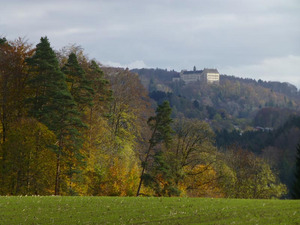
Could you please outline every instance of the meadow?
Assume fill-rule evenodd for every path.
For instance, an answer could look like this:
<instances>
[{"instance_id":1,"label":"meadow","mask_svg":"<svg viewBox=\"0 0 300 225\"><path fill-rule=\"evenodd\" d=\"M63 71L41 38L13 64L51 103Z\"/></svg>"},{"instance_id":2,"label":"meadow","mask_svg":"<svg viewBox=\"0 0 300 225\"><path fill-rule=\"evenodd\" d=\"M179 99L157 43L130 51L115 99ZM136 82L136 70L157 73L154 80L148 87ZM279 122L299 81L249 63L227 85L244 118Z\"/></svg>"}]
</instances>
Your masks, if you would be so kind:
<instances>
[{"instance_id":1,"label":"meadow","mask_svg":"<svg viewBox=\"0 0 300 225\"><path fill-rule=\"evenodd\" d=\"M143 197L72 197L50 196L20 196L16 197L2 196L0 199L0 224L6 225L23 224L126 224L300 224L300 201L292 200L254 200L232 199L192 198L165 198Z\"/></svg>"}]
</instances>

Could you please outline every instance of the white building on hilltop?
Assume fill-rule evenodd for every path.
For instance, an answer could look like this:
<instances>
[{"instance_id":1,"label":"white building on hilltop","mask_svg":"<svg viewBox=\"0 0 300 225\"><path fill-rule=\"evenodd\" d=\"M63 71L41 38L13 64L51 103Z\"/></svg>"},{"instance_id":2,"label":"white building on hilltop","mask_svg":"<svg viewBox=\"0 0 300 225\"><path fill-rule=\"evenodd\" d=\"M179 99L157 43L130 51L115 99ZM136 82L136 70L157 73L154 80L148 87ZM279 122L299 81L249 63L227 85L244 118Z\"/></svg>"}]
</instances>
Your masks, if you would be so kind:
<instances>
[{"instance_id":1,"label":"white building on hilltop","mask_svg":"<svg viewBox=\"0 0 300 225\"><path fill-rule=\"evenodd\" d=\"M202 73L202 76L207 83L219 83L220 77L220 75L217 69L204 69Z\"/></svg>"},{"instance_id":2,"label":"white building on hilltop","mask_svg":"<svg viewBox=\"0 0 300 225\"><path fill-rule=\"evenodd\" d=\"M205 68L204 70L196 70L196 69L195 65L193 71L190 71L182 70L179 76L180 77L175 77L174 76L173 81L176 81L183 80L186 84L199 81L204 81L208 83L216 83L218 84L220 79L220 75L217 69L209 69Z\"/></svg>"}]
</instances>

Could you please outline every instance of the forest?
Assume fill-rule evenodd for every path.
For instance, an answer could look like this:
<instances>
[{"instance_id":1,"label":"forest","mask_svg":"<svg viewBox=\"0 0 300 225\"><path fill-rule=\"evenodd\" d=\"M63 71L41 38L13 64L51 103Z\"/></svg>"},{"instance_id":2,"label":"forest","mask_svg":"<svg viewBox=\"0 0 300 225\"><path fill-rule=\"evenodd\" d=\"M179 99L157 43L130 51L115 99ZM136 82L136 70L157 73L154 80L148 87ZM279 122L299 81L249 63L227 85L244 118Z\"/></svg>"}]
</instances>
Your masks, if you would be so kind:
<instances>
[{"instance_id":1,"label":"forest","mask_svg":"<svg viewBox=\"0 0 300 225\"><path fill-rule=\"evenodd\" d=\"M47 37L42 37L36 47L21 38L12 41L0 38L0 138L0 195L77 195L100 196L175 196L241 198L290 198L292 193L297 149L300 134L299 105L299 95L294 86L282 83L247 80L223 75L219 86L199 83L185 85L181 82L172 82L172 76L177 72L157 69L130 70L126 69L105 67L100 62L89 58L80 46L70 45L58 50L53 49Z\"/></svg>"}]
</instances>

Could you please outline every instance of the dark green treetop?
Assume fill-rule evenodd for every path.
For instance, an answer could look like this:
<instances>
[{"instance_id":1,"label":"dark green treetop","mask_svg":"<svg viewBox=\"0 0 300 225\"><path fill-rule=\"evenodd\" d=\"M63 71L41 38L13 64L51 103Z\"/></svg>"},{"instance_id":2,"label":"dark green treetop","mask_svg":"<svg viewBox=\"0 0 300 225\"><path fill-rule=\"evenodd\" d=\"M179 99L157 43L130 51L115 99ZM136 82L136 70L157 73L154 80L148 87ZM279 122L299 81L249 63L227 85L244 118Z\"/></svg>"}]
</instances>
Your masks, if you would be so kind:
<instances>
[{"instance_id":1,"label":"dark green treetop","mask_svg":"<svg viewBox=\"0 0 300 225\"><path fill-rule=\"evenodd\" d=\"M33 91L34 89L32 97L28 99L30 109L29 114L37 119L55 133L57 138L57 142L53 149L55 150L57 157L56 179L55 186L55 193L56 195L60 194L61 180L61 169L62 163L67 163L70 171L74 171L73 167L76 163L81 161L82 157L79 150L82 145L82 141L79 129L85 127L80 118L76 103L67 86L65 74L60 70L58 61L54 52L51 47L47 37L44 37L36 47L36 52L32 57L28 59L28 64L31 68L30 72L32 76L28 84Z\"/></svg>"},{"instance_id":2,"label":"dark green treetop","mask_svg":"<svg viewBox=\"0 0 300 225\"><path fill-rule=\"evenodd\" d=\"M93 97L94 91L92 87L91 88L91 84L92 83L87 80L85 72L82 68L78 62L77 57L75 53L71 53L69 56L67 64L63 67L62 71L66 74L66 80L68 84L70 92L74 99L77 104L80 111L83 111L85 106L91 106L92 104Z\"/></svg>"},{"instance_id":3,"label":"dark green treetop","mask_svg":"<svg viewBox=\"0 0 300 225\"><path fill-rule=\"evenodd\" d=\"M173 121L171 117L172 110L168 101L164 101L162 104L157 107L156 112L156 116L152 117L149 118L148 123L153 132L153 134L150 140L150 144L154 146L158 143L163 142L164 142L166 146L170 146L169 145L172 139L172 135L173 131L171 127L171 125Z\"/></svg>"},{"instance_id":4,"label":"dark green treetop","mask_svg":"<svg viewBox=\"0 0 300 225\"><path fill-rule=\"evenodd\" d=\"M76 108L76 103L73 98L67 87L65 75L60 70L58 61L54 52L51 47L47 37L43 37L36 48L36 52L28 61L28 63L31 67L32 78L29 80L29 84L34 91L34 95L29 100L32 107L30 111L30 114L46 125L57 134L65 135L66 130L75 132L74 127L83 126L78 116L79 114Z\"/></svg>"}]
</instances>

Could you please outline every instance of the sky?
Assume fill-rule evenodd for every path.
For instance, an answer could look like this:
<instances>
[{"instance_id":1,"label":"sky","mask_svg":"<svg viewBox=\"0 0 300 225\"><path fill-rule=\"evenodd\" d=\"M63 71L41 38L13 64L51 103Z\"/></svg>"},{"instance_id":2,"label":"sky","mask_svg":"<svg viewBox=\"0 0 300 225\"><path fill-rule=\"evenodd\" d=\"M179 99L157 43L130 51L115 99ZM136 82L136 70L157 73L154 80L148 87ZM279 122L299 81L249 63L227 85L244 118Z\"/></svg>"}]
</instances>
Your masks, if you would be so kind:
<instances>
[{"instance_id":1,"label":"sky","mask_svg":"<svg viewBox=\"0 0 300 225\"><path fill-rule=\"evenodd\" d=\"M273 81L289 82L300 88L300 0L80 0L0 0L0 37L5 37L10 41L22 36L35 46L41 38L47 35L55 51L71 44L80 45L89 57L95 59L104 65L133 68L159 68L179 71L183 69L190 70L195 66L199 69L208 68L217 68L220 73L240 77Z\"/></svg>"}]
</instances>

